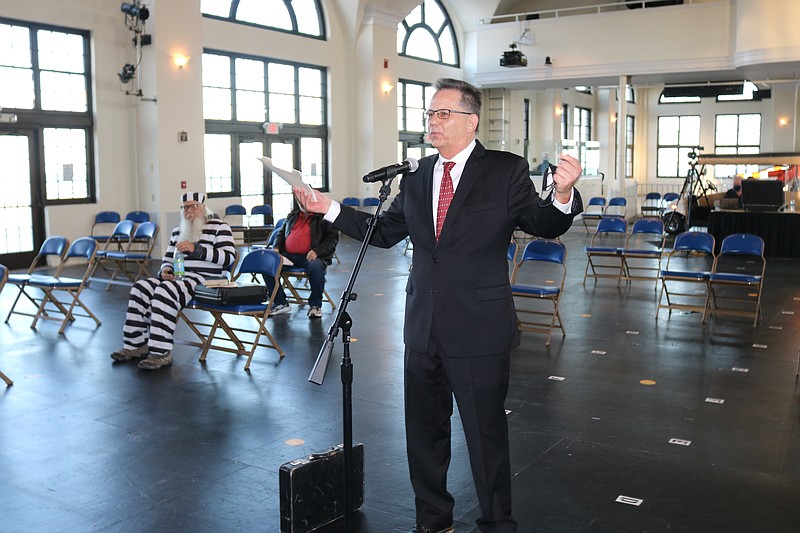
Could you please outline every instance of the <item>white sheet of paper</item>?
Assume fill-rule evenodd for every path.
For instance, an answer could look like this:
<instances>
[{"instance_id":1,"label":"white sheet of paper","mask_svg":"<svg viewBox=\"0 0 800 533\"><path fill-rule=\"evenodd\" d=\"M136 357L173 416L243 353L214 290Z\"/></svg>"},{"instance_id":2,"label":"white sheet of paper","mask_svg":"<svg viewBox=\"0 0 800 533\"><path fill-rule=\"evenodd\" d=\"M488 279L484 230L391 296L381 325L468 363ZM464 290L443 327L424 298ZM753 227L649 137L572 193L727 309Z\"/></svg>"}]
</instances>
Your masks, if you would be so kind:
<instances>
[{"instance_id":1,"label":"white sheet of paper","mask_svg":"<svg viewBox=\"0 0 800 533\"><path fill-rule=\"evenodd\" d=\"M265 167L275 173L293 187L307 187L311 193L313 202L317 200L314 191L311 186L303 181L303 177L299 170L293 169L291 171L279 168L273 164L271 158L267 157L259 157Z\"/></svg>"}]
</instances>

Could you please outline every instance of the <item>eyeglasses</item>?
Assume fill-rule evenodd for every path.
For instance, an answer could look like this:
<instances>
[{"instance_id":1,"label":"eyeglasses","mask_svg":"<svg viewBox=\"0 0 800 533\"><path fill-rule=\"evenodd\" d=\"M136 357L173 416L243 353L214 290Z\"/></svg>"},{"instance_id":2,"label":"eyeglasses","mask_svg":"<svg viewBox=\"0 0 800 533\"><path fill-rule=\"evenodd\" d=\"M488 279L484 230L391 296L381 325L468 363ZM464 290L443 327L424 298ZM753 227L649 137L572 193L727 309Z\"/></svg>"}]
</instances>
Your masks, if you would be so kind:
<instances>
[{"instance_id":1,"label":"eyeglasses","mask_svg":"<svg viewBox=\"0 0 800 533\"><path fill-rule=\"evenodd\" d=\"M557 170L557 166L549 164L547 168L544 170L542 178L542 185L538 201L539 206L546 207L552 205L554 196L554 188L555 184L554 180L554 176Z\"/></svg>"},{"instance_id":2,"label":"eyeglasses","mask_svg":"<svg viewBox=\"0 0 800 533\"><path fill-rule=\"evenodd\" d=\"M436 110L428 110L424 112L425 118L429 120L433 117L434 113L439 120L445 120L449 119L452 113L467 115L472 115L473 113L455 110L447 109L438 109Z\"/></svg>"},{"instance_id":3,"label":"eyeglasses","mask_svg":"<svg viewBox=\"0 0 800 533\"><path fill-rule=\"evenodd\" d=\"M194 204L182 205L180 210L192 210L197 209L203 204L196 203Z\"/></svg>"}]
</instances>

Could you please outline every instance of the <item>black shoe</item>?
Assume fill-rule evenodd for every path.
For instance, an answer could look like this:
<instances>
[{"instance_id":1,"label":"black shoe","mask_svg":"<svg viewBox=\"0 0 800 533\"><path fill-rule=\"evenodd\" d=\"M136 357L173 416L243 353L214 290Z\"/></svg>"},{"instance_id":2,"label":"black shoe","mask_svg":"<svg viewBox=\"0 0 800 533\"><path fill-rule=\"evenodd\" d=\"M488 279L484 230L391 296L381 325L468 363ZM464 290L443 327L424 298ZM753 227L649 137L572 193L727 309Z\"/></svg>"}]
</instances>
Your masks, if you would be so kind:
<instances>
[{"instance_id":1,"label":"black shoe","mask_svg":"<svg viewBox=\"0 0 800 533\"><path fill-rule=\"evenodd\" d=\"M453 527L451 526L445 528L437 531L434 531L433 529L423 526L417 525L408 532L410 533L454 533L455 531Z\"/></svg>"}]
</instances>

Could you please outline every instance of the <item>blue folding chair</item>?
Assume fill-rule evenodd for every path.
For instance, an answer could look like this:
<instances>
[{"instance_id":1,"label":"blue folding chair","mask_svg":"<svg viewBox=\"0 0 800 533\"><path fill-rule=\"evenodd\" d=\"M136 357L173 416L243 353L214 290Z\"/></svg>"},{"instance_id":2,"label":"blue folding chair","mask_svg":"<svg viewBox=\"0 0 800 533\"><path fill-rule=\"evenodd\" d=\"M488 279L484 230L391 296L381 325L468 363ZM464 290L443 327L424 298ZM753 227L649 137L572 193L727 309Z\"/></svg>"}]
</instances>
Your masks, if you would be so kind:
<instances>
[{"instance_id":1,"label":"blue folding chair","mask_svg":"<svg viewBox=\"0 0 800 533\"><path fill-rule=\"evenodd\" d=\"M134 232L125 250L121 251L106 251L104 260L113 263L114 267L106 287L109 291L118 273L122 273L133 283L139 279L148 275L147 267L152 258L152 252L155 246L158 227L154 222L143 222ZM135 271L128 270L129 264L134 267Z\"/></svg>"},{"instance_id":2,"label":"blue folding chair","mask_svg":"<svg viewBox=\"0 0 800 533\"><path fill-rule=\"evenodd\" d=\"M214 305L191 300L186 307L209 312L214 320L208 333L203 333L199 328L194 330L203 340L200 361L204 362L210 349L248 356L243 370L248 371L255 351L259 346L275 349L282 359L285 354L267 328L267 321L269 317L269 310L273 302L279 284L282 267L282 259L278 252L264 248L258 248L247 253L239 264L239 269L232 281L241 280L245 274L257 275L275 280L274 290L266 297L264 302L256 304L230 305ZM244 328L240 320L233 324L226 319L227 315L253 318L256 323L256 328ZM184 316L188 323L203 326ZM243 339L243 335L253 335L253 340ZM263 341L264 336L269 342Z\"/></svg>"},{"instance_id":3,"label":"blue folding chair","mask_svg":"<svg viewBox=\"0 0 800 533\"><path fill-rule=\"evenodd\" d=\"M660 193L656 192L651 192L646 194L641 207L641 211L642 217L658 217L663 213L662 198Z\"/></svg>"},{"instance_id":4,"label":"blue folding chair","mask_svg":"<svg viewBox=\"0 0 800 533\"><path fill-rule=\"evenodd\" d=\"M133 238L135 223L131 220L125 219L117 223L111 234L105 242L102 249L96 251L93 270L90 277L93 277L99 266L99 268L111 275L116 265L106 257L111 252L124 252L130 245ZM110 267L106 263L111 263Z\"/></svg>"},{"instance_id":5,"label":"blue folding chair","mask_svg":"<svg viewBox=\"0 0 800 533\"><path fill-rule=\"evenodd\" d=\"M739 233L729 235L723 239L719 254L716 256L712 270L708 277L709 293L709 303L708 312L712 315L727 315L753 317L753 328L761 318L761 301L766 262L764 255L765 244L763 239L756 235Z\"/></svg>"},{"instance_id":6,"label":"blue folding chair","mask_svg":"<svg viewBox=\"0 0 800 533\"><path fill-rule=\"evenodd\" d=\"M583 281L584 286L587 278L607 278L616 279L618 287L624 275L624 269L622 254L627 237L627 224L624 218L618 217L609 217L600 220L591 241L590 245L585 247L587 258Z\"/></svg>"},{"instance_id":7,"label":"blue folding chair","mask_svg":"<svg viewBox=\"0 0 800 533\"><path fill-rule=\"evenodd\" d=\"M109 234L101 234L95 235L96 228L118 223L122 219L119 213L115 211L103 211L96 214L90 232L90 236L102 244L109 238Z\"/></svg>"},{"instance_id":8,"label":"blue folding chair","mask_svg":"<svg viewBox=\"0 0 800 533\"><path fill-rule=\"evenodd\" d=\"M127 213L125 219L132 221L136 224L139 224L150 221L150 216L147 212L143 211L134 211Z\"/></svg>"},{"instance_id":9,"label":"blue folding chair","mask_svg":"<svg viewBox=\"0 0 800 533\"><path fill-rule=\"evenodd\" d=\"M536 239L527 244L519 261L515 265L511 281L512 293L516 303L517 323L519 330L547 333L546 346L550 345L551 336L554 329L561 329L563 339L566 335L559 309L560 298L563 292L566 275L566 247L561 241L546 239ZM541 305L531 301L547 301L550 308L542 309ZM559 266L552 269L548 269L548 264Z\"/></svg>"},{"instance_id":10,"label":"blue folding chair","mask_svg":"<svg viewBox=\"0 0 800 533\"><path fill-rule=\"evenodd\" d=\"M93 269L93 264L98 243L91 237L84 237L76 240L72 243L64 257L64 261L80 259L85 261L86 265L82 277L70 277L62 276L63 267L53 276L33 274L29 282L29 286L41 290L44 294L35 313L31 328L35 329L40 319L54 319L51 315L58 314L63 316L58 334L63 334L67 325L74 321L76 317L91 317L99 328L101 322L80 299L81 292L88 286L89 278ZM60 300L57 295L62 293L68 296L70 300ZM79 314L78 309L83 310L84 314Z\"/></svg>"},{"instance_id":11,"label":"blue folding chair","mask_svg":"<svg viewBox=\"0 0 800 533\"><path fill-rule=\"evenodd\" d=\"M606 198L600 196L590 198L583 213L581 215L581 220L585 229L586 229L587 235L590 234L588 222L592 222L596 229L596 226L602 218L606 205Z\"/></svg>"},{"instance_id":12,"label":"blue folding chair","mask_svg":"<svg viewBox=\"0 0 800 533\"><path fill-rule=\"evenodd\" d=\"M358 198L354 197L346 197L342 200L341 204L344 205L356 208L356 209L360 207L361 206L361 202Z\"/></svg>"},{"instance_id":13,"label":"blue folding chair","mask_svg":"<svg viewBox=\"0 0 800 533\"><path fill-rule=\"evenodd\" d=\"M273 211L271 205L267 204L257 205L252 207L248 219L247 244L250 245L263 233L263 239L265 242L269 240L269 237L274 228L273 221ZM256 216L256 223L252 220Z\"/></svg>"},{"instance_id":14,"label":"blue folding chair","mask_svg":"<svg viewBox=\"0 0 800 533\"><path fill-rule=\"evenodd\" d=\"M659 275L661 282L661 287L656 312L656 320L661 309L668 309L670 317L673 310L703 313L704 318L708 303L708 279L713 267L715 256L715 239L713 235L705 232L688 231L680 234L676 237L672 250L667 254L665 264ZM702 301L702 305L694 302ZM662 303L666 297L666 304Z\"/></svg>"},{"instance_id":15,"label":"blue folding chair","mask_svg":"<svg viewBox=\"0 0 800 533\"><path fill-rule=\"evenodd\" d=\"M240 236L240 241L242 244L246 243L246 237L247 227L246 222L247 214L247 210L243 205L237 204L233 204L226 207L224 213L223 220L228 223L231 228L235 243L237 234ZM235 220L231 217L238 217Z\"/></svg>"},{"instance_id":16,"label":"blue folding chair","mask_svg":"<svg viewBox=\"0 0 800 533\"><path fill-rule=\"evenodd\" d=\"M5 320L7 324L12 314L20 314L28 316L33 316L29 313L16 311L17 304L23 295L37 308L39 304L39 298L26 292L25 288L36 271L40 263L44 263L46 268L48 264L48 258L58 262L56 269L60 268L63 263L64 256L69 246L69 241L66 237L60 236L51 236L45 240L25 273L13 273L9 274L8 279L9 283L18 287L19 291L13 303Z\"/></svg>"},{"instance_id":17,"label":"blue folding chair","mask_svg":"<svg viewBox=\"0 0 800 533\"><path fill-rule=\"evenodd\" d=\"M622 255L624 270L624 277L626 281L637 280L650 280L656 282L655 287L657 289L665 238L663 221L658 218L642 218L635 222L623 248Z\"/></svg>"},{"instance_id":18,"label":"blue folding chair","mask_svg":"<svg viewBox=\"0 0 800 533\"><path fill-rule=\"evenodd\" d=\"M371 213L375 213L377 207L380 203L379 198L375 197L365 197L362 204L364 208L364 210Z\"/></svg>"},{"instance_id":19,"label":"blue folding chair","mask_svg":"<svg viewBox=\"0 0 800 533\"><path fill-rule=\"evenodd\" d=\"M627 204L626 198L622 197L614 197L609 200L603 215L604 218L611 217L620 217L625 218L626 214Z\"/></svg>"}]
</instances>

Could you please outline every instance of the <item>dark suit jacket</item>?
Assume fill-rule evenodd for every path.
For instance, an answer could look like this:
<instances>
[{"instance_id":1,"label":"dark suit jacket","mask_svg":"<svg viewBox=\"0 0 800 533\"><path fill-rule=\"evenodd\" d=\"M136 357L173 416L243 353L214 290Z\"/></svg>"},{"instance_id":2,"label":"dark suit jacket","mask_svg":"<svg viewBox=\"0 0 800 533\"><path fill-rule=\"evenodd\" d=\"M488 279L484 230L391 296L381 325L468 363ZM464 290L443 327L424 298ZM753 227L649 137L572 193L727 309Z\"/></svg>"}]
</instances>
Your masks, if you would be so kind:
<instances>
[{"instance_id":1,"label":"dark suit jacket","mask_svg":"<svg viewBox=\"0 0 800 533\"><path fill-rule=\"evenodd\" d=\"M432 176L438 155L423 158L417 171L403 177L399 193L380 219L370 244L389 248L409 235L413 243L413 265L407 285L404 333L405 344L411 349L422 352L427 350L434 315L441 345L449 356L479 356L507 352L519 343L515 311L508 273L507 248L516 227L539 237L554 238L568 231L574 216L582 211L582 202L576 189L571 214L567 215L553 206L540 207L537 202L539 197L529 176L529 167L524 159L512 153L488 150L478 142L465 167L448 212L438 243L435 238L432 205ZM355 238L363 238L367 230L366 220L370 215L342 205L342 211L334 223L336 228Z\"/></svg>"}]
</instances>

